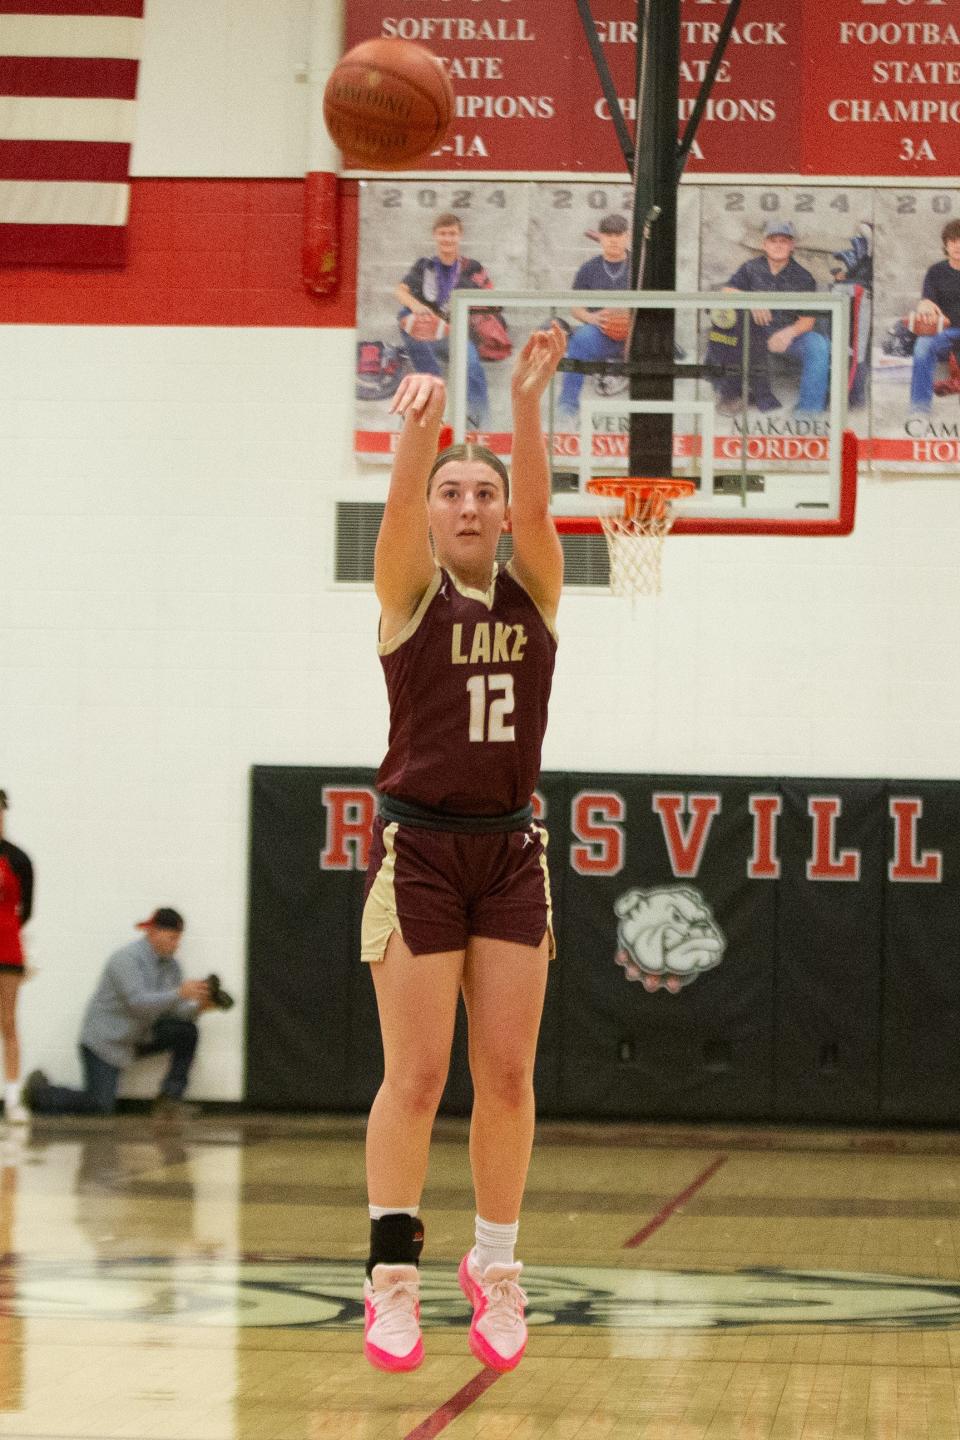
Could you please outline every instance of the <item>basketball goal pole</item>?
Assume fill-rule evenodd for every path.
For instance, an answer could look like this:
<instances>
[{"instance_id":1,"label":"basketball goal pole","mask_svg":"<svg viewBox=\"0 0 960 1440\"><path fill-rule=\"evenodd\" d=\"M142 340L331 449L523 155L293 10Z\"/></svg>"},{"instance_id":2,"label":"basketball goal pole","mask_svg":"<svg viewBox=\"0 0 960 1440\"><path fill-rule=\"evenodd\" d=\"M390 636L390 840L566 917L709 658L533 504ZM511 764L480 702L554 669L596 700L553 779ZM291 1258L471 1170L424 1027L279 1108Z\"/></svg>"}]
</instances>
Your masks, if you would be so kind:
<instances>
[{"instance_id":1,"label":"basketball goal pole","mask_svg":"<svg viewBox=\"0 0 960 1440\"><path fill-rule=\"evenodd\" d=\"M681 0L636 0L635 126L632 142L590 9L590 0L576 0L581 23L633 186L631 254L631 290L676 290L677 202L679 182L742 1L730 0L695 106L681 139L678 143ZM626 348L632 400L654 402L673 398L674 329L672 311L646 311L643 326L632 322ZM651 411L630 415L630 470L632 475L670 475L673 467L671 417Z\"/></svg>"}]
</instances>

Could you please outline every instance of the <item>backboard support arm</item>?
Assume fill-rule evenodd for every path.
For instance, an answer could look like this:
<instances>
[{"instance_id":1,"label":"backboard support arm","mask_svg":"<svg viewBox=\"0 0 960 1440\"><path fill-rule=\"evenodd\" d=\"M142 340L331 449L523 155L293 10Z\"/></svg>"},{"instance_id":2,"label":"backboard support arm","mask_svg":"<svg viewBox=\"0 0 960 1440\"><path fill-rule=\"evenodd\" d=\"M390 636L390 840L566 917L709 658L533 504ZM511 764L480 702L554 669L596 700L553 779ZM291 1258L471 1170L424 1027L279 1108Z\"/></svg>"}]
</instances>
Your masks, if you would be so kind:
<instances>
[{"instance_id":1,"label":"backboard support arm","mask_svg":"<svg viewBox=\"0 0 960 1440\"><path fill-rule=\"evenodd\" d=\"M730 0L730 4L722 22L715 47L694 106L677 149L676 165L678 183L681 177L703 115L743 0Z\"/></svg>"},{"instance_id":2,"label":"backboard support arm","mask_svg":"<svg viewBox=\"0 0 960 1440\"><path fill-rule=\"evenodd\" d=\"M634 142L630 135L622 109L599 38L588 0L576 0L581 22L600 85L609 108L611 117L627 170L633 172L635 149Z\"/></svg>"}]
</instances>

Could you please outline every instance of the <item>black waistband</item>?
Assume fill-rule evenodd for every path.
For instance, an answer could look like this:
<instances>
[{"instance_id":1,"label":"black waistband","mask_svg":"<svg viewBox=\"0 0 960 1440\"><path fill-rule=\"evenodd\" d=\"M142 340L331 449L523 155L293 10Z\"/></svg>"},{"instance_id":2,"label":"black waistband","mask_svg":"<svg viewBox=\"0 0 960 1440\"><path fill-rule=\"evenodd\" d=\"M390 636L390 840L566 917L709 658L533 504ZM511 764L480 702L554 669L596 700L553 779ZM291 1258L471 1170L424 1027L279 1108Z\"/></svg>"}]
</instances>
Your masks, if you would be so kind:
<instances>
[{"instance_id":1,"label":"black waistband","mask_svg":"<svg viewBox=\"0 0 960 1440\"><path fill-rule=\"evenodd\" d=\"M419 828L458 833L503 833L527 829L533 818L532 802L511 813L491 816L461 815L438 811L404 802L393 797L381 794L379 798L379 813L386 823L399 823Z\"/></svg>"}]
</instances>

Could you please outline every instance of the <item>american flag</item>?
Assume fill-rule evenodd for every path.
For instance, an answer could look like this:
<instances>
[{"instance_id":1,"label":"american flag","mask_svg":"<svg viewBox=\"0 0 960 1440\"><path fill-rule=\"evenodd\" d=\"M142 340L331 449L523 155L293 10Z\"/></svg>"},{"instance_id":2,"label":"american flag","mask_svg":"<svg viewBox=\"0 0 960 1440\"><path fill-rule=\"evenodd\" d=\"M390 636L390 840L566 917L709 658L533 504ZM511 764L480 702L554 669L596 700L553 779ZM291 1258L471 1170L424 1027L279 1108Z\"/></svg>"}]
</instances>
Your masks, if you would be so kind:
<instances>
[{"instance_id":1,"label":"american flag","mask_svg":"<svg viewBox=\"0 0 960 1440\"><path fill-rule=\"evenodd\" d=\"M0 0L0 263L27 265L122 265L129 200L129 164L145 0Z\"/></svg>"}]
</instances>

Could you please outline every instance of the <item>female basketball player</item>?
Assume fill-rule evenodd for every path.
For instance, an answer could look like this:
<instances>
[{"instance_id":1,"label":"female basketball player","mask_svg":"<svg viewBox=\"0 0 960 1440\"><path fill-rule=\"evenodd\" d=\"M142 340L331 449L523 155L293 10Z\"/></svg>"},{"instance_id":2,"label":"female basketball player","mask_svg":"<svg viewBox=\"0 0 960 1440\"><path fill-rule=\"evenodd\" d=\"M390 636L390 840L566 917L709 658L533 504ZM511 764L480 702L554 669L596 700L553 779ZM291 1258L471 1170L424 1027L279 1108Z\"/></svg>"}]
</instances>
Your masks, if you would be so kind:
<instances>
[{"instance_id":1,"label":"female basketball player","mask_svg":"<svg viewBox=\"0 0 960 1440\"><path fill-rule=\"evenodd\" d=\"M502 462L482 446L459 445L435 454L446 398L441 378L421 374L405 376L390 408L404 418L375 555L375 588L381 607L379 646L390 703L390 744L377 778L382 802L375 826L362 923L362 957L372 965L385 1057L384 1079L370 1113L366 1147L371 1239L365 1294L365 1355L376 1367L393 1371L414 1369L422 1359L417 1281L424 1229L418 1215L433 1122L447 1075L458 997L465 996L474 1097L469 1146L476 1201L476 1244L460 1264L459 1281L474 1310L469 1346L482 1363L506 1371L518 1364L525 1347L524 1299L514 1249L534 1130L533 1068L552 939L544 833L532 820L531 798L539 772L556 644L553 624L561 592L564 557L549 511L550 476L539 402L566 348L557 324L531 337L516 359L511 386L514 425L512 487ZM494 557L509 515L514 555L503 569Z\"/></svg>"}]
</instances>

